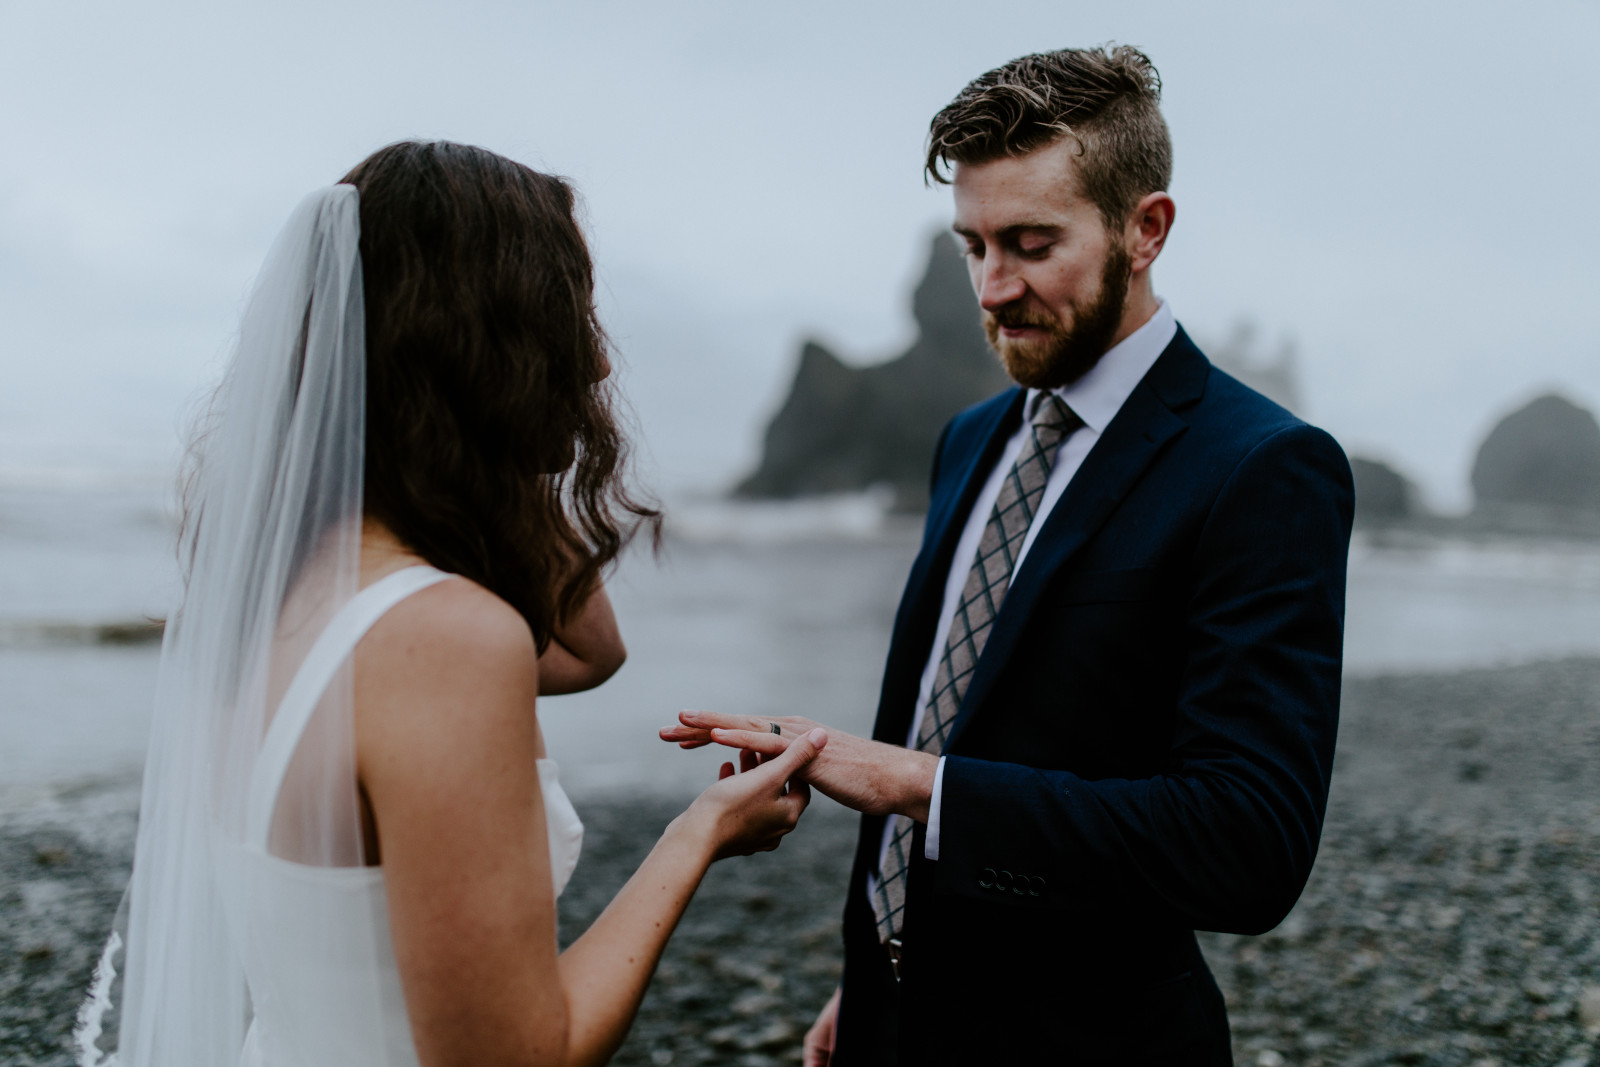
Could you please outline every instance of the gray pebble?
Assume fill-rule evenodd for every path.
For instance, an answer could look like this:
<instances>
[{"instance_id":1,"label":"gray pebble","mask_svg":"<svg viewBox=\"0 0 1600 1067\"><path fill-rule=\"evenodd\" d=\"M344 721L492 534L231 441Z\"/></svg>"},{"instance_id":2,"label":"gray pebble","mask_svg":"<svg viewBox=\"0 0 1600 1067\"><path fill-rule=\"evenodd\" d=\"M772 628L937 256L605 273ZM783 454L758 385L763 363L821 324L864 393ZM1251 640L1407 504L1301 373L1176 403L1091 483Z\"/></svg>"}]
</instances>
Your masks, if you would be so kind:
<instances>
[{"instance_id":1,"label":"gray pebble","mask_svg":"<svg viewBox=\"0 0 1600 1067\"><path fill-rule=\"evenodd\" d=\"M1347 681L1333 792L1318 863L1296 909L1279 929L1258 937L1203 933L1201 942L1230 1006L1238 1064L1320 1067L1391 1064L1485 1067L1520 1064L1596 1067L1600 1023L1600 660L1574 659L1499 670ZM798 1064L800 1042L840 973L839 919L857 822L851 814L820 797L779 851L716 864L685 916L615 1064L657 1067ZM126 882L136 796L90 790L0 821L0 1063L25 1067L68 1067L71 1022ZM562 936L569 942L597 916L684 802L630 800L579 805L589 830L584 857L561 903Z\"/></svg>"}]
</instances>

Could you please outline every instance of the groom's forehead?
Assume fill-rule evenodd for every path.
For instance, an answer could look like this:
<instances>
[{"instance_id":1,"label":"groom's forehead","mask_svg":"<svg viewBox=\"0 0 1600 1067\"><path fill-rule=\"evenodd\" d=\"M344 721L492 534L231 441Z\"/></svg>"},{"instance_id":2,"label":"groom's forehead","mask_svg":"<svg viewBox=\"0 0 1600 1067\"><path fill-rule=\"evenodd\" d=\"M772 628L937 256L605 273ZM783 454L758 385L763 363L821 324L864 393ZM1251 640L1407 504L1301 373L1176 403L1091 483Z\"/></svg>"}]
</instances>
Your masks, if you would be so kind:
<instances>
[{"instance_id":1,"label":"groom's forehead","mask_svg":"<svg viewBox=\"0 0 1600 1067\"><path fill-rule=\"evenodd\" d=\"M1016 229L1059 224L1063 218L1092 208L1080 191L1073 155L1052 146L1022 155L969 164L957 164L952 177L957 229L981 224L987 229Z\"/></svg>"}]
</instances>

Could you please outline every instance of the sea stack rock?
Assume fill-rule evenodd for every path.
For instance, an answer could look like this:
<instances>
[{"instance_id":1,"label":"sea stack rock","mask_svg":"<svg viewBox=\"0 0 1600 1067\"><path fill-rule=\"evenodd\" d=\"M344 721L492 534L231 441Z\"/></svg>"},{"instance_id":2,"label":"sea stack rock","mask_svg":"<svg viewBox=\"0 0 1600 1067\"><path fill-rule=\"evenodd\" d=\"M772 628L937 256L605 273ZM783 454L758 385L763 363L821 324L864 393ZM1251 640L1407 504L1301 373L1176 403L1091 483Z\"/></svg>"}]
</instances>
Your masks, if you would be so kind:
<instances>
[{"instance_id":1,"label":"sea stack rock","mask_svg":"<svg viewBox=\"0 0 1600 1067\"><path fill-rule=\"evenodd\" d=\"M880 483L894 487L898 507L913 510L925 506L933 446L943 425L958 411L1003 389L1010 383L984 339L976 302L962 259L949 236L940 234L932 240L926 272L912 296L919 337L906 352L886 362L866 367L849 367L822 345L809 339L802 345L797 372L788 398L767 427L761 465L734 490L739 497L786 498L858 490Z\"/></svg>"},{"instance_id":2,"label":"sea stack rock","mask_svg":"<svg viewBox=\"0 0 1600 1067\"><path fill-rule=\"evenodd\" d=\"M1355 519L1362 524L1381 525L1402 522L1415 516L1419 510L1419 495L1413 482L1403 474L1382 461L1352 455L1350 459L1355 490Z\"/></svg>"},{"instance_id":3,"label":"sea stack rock","mask_svg":"<svg viewBox=\"0 0 1600 1067\"><path fill-rule=\"evenodd\" d=\"M1591 412L1558 395L1543 395L1503 419L1490 433L1479 449L1471 475L1478 509L1541 509L1565 511L1600 508L1600 426Z\"/></svg>"}]
</instances>

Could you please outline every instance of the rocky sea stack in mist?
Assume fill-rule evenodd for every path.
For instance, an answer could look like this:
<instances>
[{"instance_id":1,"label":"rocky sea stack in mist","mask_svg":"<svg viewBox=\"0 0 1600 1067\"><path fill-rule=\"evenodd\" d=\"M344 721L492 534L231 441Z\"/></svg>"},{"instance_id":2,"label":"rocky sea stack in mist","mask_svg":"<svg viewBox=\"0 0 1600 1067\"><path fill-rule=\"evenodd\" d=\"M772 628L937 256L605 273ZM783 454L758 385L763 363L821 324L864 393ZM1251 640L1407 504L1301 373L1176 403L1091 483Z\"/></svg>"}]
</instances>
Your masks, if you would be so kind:
<instances>
[{"instance_id":1,"label":"rocky sea stack in mist","mask_svg":"<svg viewBox=\"0 0 1600 1067\"><path fill-rule=\"evenodd\" d=\"M957 412L1007 387L1009 381L984 339L976 302L962 259L950 238L941 234L932 239L926 270L913 295L913 311L919 334L909 349L889 361L865 367L850 367L816 340L805 341L790 395L767 428L761 465L734 490L745 498L788 498L852 491L883 483L893 488L898 508L913 510L925 506L932 450L942 426Z\"/></svg>"},{"instance_id":2,"label":"rocky sea stack in mist","mask_svg":"<svg viewBox=\"0 0 1600 1067\"><path fill-rule=\"evenodd\" d=\"M946 234L931 239L926 270L912 297L918 337L908 350L887 361L864 367L848 365L817 340L804 341L789 395L766 429L761 463L733 492L740 498L784 499L859 491L874 486L890 486L899 511L924 509L933 448L942 427L956 413L1012 384L985 341L977 305L959 250ZM1504 417L1483 440L1472 468L1475 510L1462 518L1430 514L1416 483L1396 466L1371 456L1351 455L1358 523L1367 527L1412 527L1436 534L1600 537L1600 423L1590 411L1557 394L1542 395ZM1303 415L1296 354L1288 340L1271 356L1259 352L1254 327L1245 319L1227 336L1202 346L1216 366L1290 410Z\"/></svg>"},{"instance_id":3,"label":"rocky sea stack in mist","mask_svg":"<svg viewBox=\"0 0 1600 1067\"><path fill-rule=\"evenodd\" d=\"M1600 537L1600 426L1592 412L1557 394L1545 394L1521 406L1498 421L1479 446L1472 469L1473 511L1459 518L1429 515L1412 480L1381 461L1352 456L1358 523L1383 526L1412 526L1443 534Z\"/></svg>"},{"instance_id":4,"label":"rocky sea stack in mist","mask_svg":"<svg viewBox=\"0 0 1600 1067\"><path fill-rule=\"evenodd\" d=\"M1382 461L1359 456L1350 456L1354 485L1357 521L1364 524L1387 524L1405 521L1418 515L1420 511L1419 494L1414 483L1406 476Z\"/></svg>"},{"instance_id":5,"label":"rocky sea stack in mist","mask_svg":"<svg viewBox=\"0 0 1600 1067\"><path fill-rule=\"evenodd\" d=\"M1552 526L1600 532L1600 426L1591 412L1556 394L1540 396L1502 419L1488 435L1477 454L1471 477L1476 502L1474 516L1478 523L1511 530Z\"/></svg>"},{"instance_id":6,"label":"rocky sea stack in mist","mask_svg":"<svg viewBox=\"0 0 1600 1067\"><path fill-rule=\"evenodd\" d=\"M1460 519L1428 515L1415 484L1399 471L1380 461L1352 455L1358 522L1370 525L1417 525L1441 533L1553 536L1600 536L1600 425L1590 411L1557 394L1542 395L1502 418L1485 437L1475 456L1471 479L1475 499L1473 511Z\"/></svg>"}]
</instances>

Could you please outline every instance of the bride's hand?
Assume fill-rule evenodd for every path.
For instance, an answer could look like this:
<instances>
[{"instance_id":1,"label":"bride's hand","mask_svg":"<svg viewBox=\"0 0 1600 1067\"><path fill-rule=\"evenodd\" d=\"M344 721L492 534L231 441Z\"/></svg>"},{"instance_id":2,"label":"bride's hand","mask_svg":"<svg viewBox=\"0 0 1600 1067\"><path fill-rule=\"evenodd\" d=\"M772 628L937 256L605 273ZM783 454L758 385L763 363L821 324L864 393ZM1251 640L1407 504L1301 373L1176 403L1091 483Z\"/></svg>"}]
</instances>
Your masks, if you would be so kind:
<instances>
[{"instance_id":1,"label":"bride's hand","mask_svg":"<svg viewBox=\"0 0 1600 1067\"><path fill-rule=\"evenodd\" d=\"M718 782L705 790L679 819L706 835L713 859L777 849L782 837L794 828L810 799L810 788L797 777L827 743L827 732L818 728L794 740L782 755L758 763L752 753L741 754L742 773L735 774L732 762L722 764Z\"/></svg>"}]
</instances>

